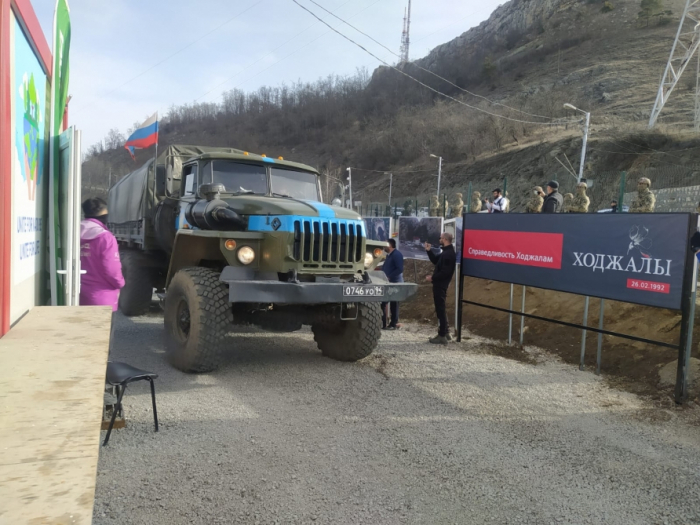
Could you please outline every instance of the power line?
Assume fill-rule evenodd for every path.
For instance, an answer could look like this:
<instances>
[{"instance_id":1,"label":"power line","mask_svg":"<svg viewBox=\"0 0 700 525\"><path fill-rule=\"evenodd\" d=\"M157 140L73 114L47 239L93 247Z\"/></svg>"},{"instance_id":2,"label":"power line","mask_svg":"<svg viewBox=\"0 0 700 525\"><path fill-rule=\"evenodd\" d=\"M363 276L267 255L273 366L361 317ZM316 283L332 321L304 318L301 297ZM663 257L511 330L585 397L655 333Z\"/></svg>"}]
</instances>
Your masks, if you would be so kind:
<instances>
[{"instance_id":1,"label":"power line","mask_svg":"<svg viewBox=\"0 0 700 525\"><path fill-rule=\"evenodd\" d=\"M435 169L415 170L411 171L403 171L381 170L374 170L366 169L351 167L352 170L362 171L367 172L387 174L391 173L395 175L399 174L422 173L436 171Z\"/></svg>"},{"instance_id":2,"label":"power line","mask_svg":"<svg viewBox=\"0 0 700 525\"><path fill-rule=\"evenodd\" d=\"M515 119L498 114L473 106L441 92L381 59L361 45L345 35L341 32L333 27L310 10L301 4L296 0L291 0L296 4L339 35L361 49L374 58L386 66L394 70L437 94L476 111L498 118L519 123L546 126L558 126L570 123L581 122L581 119L577 120L563 120L558 122L546 123L534 121L527 121Z\"/></svg>"},{"instance_id":3,"label":"power line","mask_svg":"<svg viewBox=\"0 0 700 525\"><path fill-rule=\"evenodd\" d=\"M200 100L227 83L244 71L272 55L279 49L283 47L315 25L311 24L303 30L274 49L261 58L250 63L204 94L195 99L195 102ZM327 31L311 41L299 48L286 55L266 68L260 71L251 77L240 83L236 87L245 83L271 68L297 52L323 37L331 31ZM381 1L377 0L352 16L358 15ZM340 9L353 0L348 0L336 9Z\"/></svg>"},{"instance_id":4,"label":"power line","mask_svg":"<svg viewBox=\"0 0 700 525\"><path fill-rule=\"evenodd\" d=\"M449 80L428 69L421 66L415 62L411 62L413 66L423 71L432 75L458 89L472 96L485 100L491 104L503 107L532 117L554 120L555 118L531 113L511 107L501 103L493 101L481 95L472 92L455 84ZM390 53L399 58L402 58L400 54L395 53L394 51L375 39L370 35L364 32L338 16L331 12L314 0L308 0L312 3L335 18L342 22L382 47Z\"/></svg>"}]
</instances>

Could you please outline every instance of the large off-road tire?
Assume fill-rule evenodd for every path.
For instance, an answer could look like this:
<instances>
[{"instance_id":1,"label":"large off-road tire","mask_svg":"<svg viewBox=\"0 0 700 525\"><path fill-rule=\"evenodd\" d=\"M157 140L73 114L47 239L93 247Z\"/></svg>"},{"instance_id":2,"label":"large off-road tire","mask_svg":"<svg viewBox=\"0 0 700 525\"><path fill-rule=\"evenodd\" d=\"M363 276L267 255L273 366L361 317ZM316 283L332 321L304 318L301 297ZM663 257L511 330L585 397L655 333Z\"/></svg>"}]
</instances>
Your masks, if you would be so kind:
<instances>
[{"instance_id":1,"label":"large off-road tire","mask_svg":"<svg viewBox=\"0 0 700 525\"><path fill-rule=\"evenodd\" d=\"M312 331L318 347L324 356L340 361L353 362L369 356L377 346L381 335L381 309L379 303L358 303L359 309L357 319L352 321L343 321L338 318L320 321L312 325Z\"/></svg>"},{"instance_id":2,"label":"large off-road tire","mask_svg":"<svg viewBox=\"0 0 700 525\"><path fill-rule=\"evenodd\" d=\"M226 346L225 341L226 335L230 332L233 320L227 285L219 280L220 273L206 268L187 268L176 273L168 287L164 304L164 318L167 358L174 367L189 373L201 373L213 371L220 365Z\"/></svg>"},{"instance_id":3,"label":"large off-road tire","mask_svg":"<svg viewBox=\"0 0 700 525\"><path fill-rule=\"evenodd\" d=\"M153 295L154 279L154 269L146 265L144 259L144 255L136 250L120 250L120 256L122 267L122 271L125 281L125 286L121 289L119 297L119 309L125 316L138 316L147 313L150 307Z\"/></svg>"}]
</instances>

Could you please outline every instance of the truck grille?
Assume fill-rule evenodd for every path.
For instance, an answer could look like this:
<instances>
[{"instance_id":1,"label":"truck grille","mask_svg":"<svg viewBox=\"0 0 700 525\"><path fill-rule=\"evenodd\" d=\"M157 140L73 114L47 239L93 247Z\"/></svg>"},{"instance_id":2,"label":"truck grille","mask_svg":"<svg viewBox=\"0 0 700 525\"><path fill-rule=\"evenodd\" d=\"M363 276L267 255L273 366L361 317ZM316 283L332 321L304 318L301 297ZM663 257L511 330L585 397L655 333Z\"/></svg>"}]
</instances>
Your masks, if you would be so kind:
<instances>
[{"instance_id":1,"label":"truck grille","mask_svg":"<svg viewBox=\"0 0 700 525\"><path fill-rule=\"evenodd\" d=\"M315 220L298 220L294 222L294 238L293 257L298 261L309 263L306 267L318 267L315 263L322 264L324 268L332 268L338 265L351 265L364 260L363 245L363 233L361 224L339 221L319 219Z\"/></svg>"}]
</instances>

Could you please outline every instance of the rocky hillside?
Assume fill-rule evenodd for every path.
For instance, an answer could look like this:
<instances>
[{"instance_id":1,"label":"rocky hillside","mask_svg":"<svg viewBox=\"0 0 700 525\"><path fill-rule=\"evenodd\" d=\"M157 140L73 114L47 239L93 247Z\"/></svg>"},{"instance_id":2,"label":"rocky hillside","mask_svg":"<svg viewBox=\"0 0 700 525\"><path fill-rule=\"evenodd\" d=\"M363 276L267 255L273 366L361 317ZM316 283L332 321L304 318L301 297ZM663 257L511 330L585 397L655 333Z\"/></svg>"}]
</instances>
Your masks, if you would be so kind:
<instances>
[{"instance_id":1,"label":"rocky hillside","mask_svg":"<svg viewBox=\"0 0 700 525\"><path fill-rule=\"evenodd\" d=\"M699 148L691 127L694 87L691 74L677 89L653 135L646 132L646 125L684 3L680 0L662 1L665 14L639 19L640 0L512 0L499 7L487 21L437 48L424 58L402 67L404 72L464 104L443 97L389 68L381 66L368 78L325 79L313 84L264 88L254 93L226 92L221 104L175 107L161 125L161 144L188 143L232 146L291 158L317 166L332 182L343 174L345 166L355 166L354 189L363 202L384 201L388 191L388 179L358 168L405 173L394 181L394 197L431 193L436 182L421 171L435 166L430 152L446 158L444 187L448 193L474 186L487 188L507 175L512 193L525 195L531 185L569 177L563 165L579 168L581 142L579 125L554 125L558 119L574 119L576 114L562 107L568 102L593 113L586 176L595 180L596 173L628 170L632 174L643 169L686 166L700 165ZM104 189L110 166L116 178L134 167L125 151L92 151L83 169L87 186ZM444 81L424 70L439 74Z\"/></svg>"}]
</instances>

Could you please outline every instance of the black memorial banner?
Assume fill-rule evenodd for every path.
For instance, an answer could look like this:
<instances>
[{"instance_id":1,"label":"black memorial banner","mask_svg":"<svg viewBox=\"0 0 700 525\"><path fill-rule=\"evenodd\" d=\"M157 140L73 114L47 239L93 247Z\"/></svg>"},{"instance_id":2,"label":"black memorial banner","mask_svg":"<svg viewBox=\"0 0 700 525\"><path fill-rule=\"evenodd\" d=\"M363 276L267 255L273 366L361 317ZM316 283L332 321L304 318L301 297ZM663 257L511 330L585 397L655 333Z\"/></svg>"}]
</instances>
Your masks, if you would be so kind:
<instances>
[{"instance_id":1,"label":"black memorial banner","mask_svg":"<svg viewBox=\"0 0 700 525\"><path fill-rule=\"evenodd\" d=\"M697 214L463 214L462 275L670 309L681 309L685 268L691 235L697 228Z\"/></svg>"}]
</instances>

